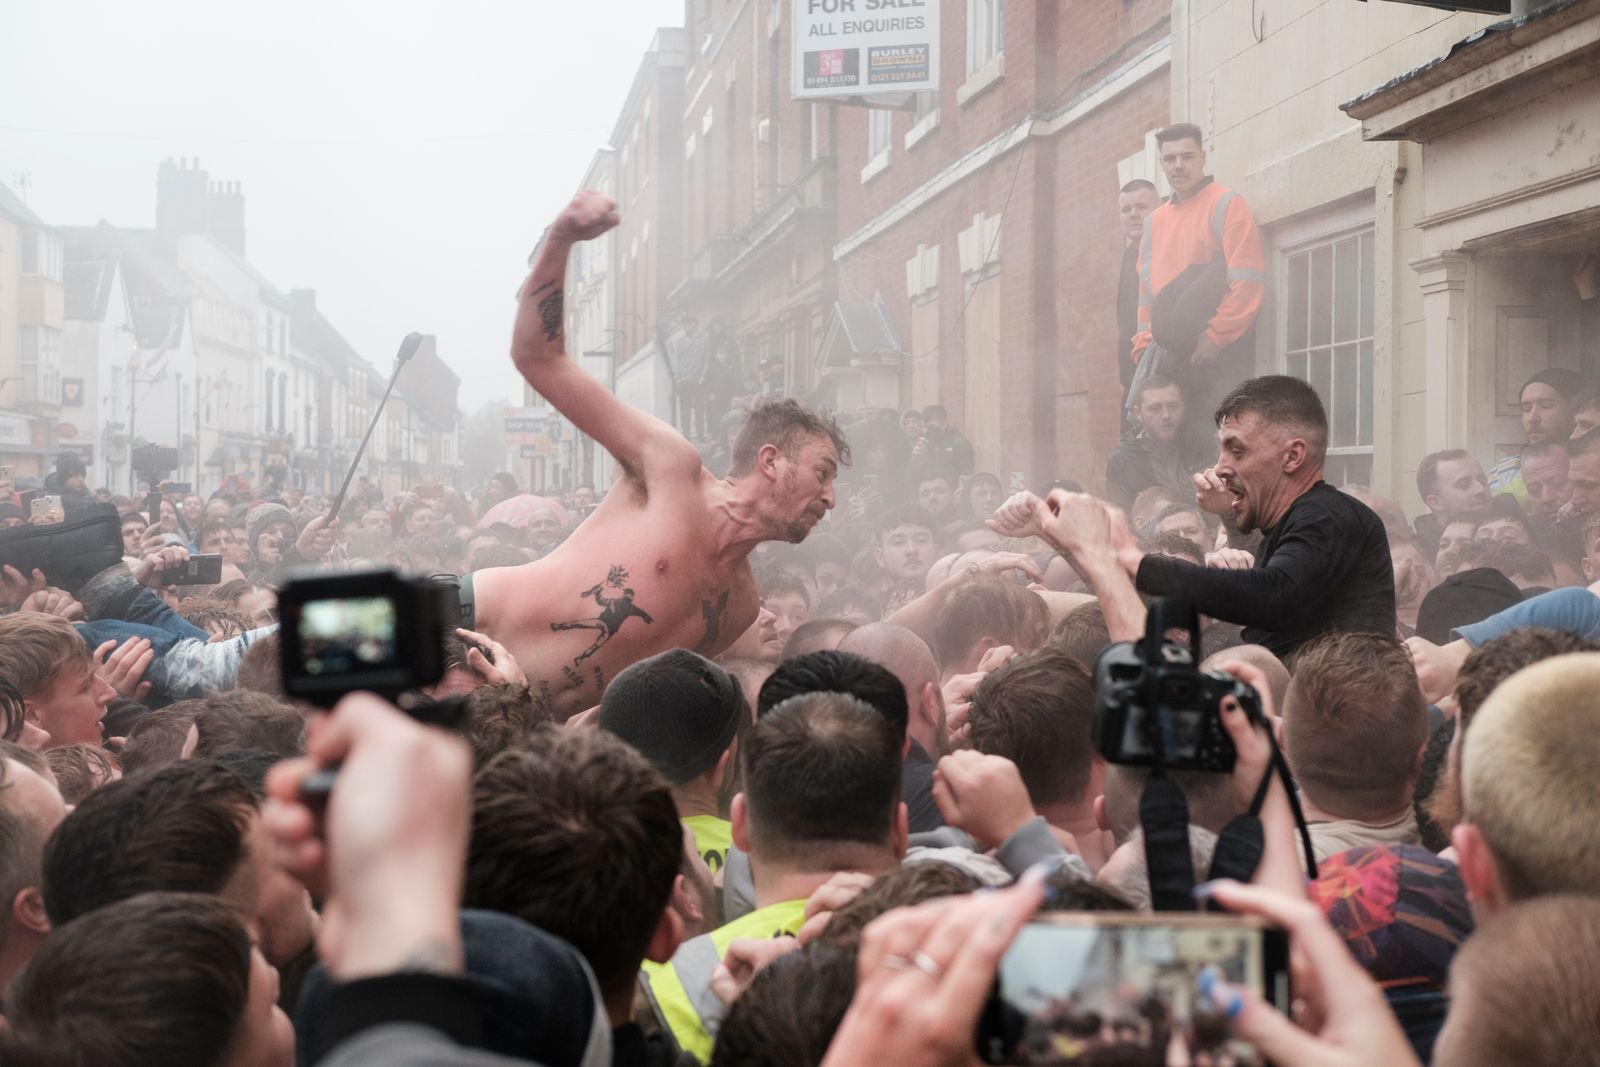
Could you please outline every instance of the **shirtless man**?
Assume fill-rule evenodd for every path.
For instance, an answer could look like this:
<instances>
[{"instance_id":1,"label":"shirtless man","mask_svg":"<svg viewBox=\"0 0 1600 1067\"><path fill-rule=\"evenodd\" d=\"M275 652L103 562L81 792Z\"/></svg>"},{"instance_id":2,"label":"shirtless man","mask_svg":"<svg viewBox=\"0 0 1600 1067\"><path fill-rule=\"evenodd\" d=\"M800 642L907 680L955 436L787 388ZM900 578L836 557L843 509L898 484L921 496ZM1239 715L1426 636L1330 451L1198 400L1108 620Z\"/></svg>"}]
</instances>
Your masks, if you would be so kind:
<instances>
[{"instance_id":1,"label":"shirtless man","mask_svg":"<svg viewBox=\"0 0 1600 1067\"><path fill-rule=\"evenodd\" d=\"M703 468L698 451L670 425L624 404L564 352L563 279L572 244L597 237L618 224L614 200L584 191L567 207L548 230L537 261L521 292L512 343L512 360L528 382L581 430L606 447L623 471L620 481L574 535L542 559L519 567L481 570L463 580L462 601L475 620L467 625L503 643L563 719L597 703L606 683L627 665L670 648L685 647L713 657L733 643L757 617L760 602L746 557L763 540L801 541L835 504L834 479L850 454L842 433L830 418L813 414L793 401L766 401L750 414L735 446L730 477L719 480Z\"/></svg>"}]
</instances>

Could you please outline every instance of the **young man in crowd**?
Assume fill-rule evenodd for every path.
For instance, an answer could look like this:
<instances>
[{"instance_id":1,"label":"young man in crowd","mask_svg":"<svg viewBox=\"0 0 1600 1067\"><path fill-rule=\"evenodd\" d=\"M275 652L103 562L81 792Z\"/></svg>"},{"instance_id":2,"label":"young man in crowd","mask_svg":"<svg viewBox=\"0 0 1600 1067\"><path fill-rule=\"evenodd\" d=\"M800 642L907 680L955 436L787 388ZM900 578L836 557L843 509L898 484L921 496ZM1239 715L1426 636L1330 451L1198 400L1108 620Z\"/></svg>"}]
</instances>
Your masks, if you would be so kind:
<instances>
[{"instance_id":1,"label":"young man in crowd","mask_svg":"<svg viewBox=\"0 0 1600 1067\"><path fill-rule=\"evenodd\" d=\"M913 599L923 591L923 583L937 556L937 523L921 507L909 507L888 513L878 522L875 534L875 559L888 575L892 597L896 591L911 594L905 599Z\"/></svg>"},{"instance_id":2,"label":"young man in crowd","mask_svg":"<svg viewBox=\"0 0 1600 1067\"><path fill-rule=\"evenodd\" d=\"M49 733L51 745L68 745L80 742L100 744L106 709L118 692L98 673L88 645L73 624L56 616L30 611L20 611L0 618L0 679L22 697L28 720Z\"/></svg>"},{"instance_id":3,"label":"young man in crowd","mask_svg":"<svg viewBox=\"0 0 1600 1067\"><path fill-rule=\"evenodd\" d=\"M269 963L284 971L284 1005L293 1007L299 980L314 961L314 942L318 920L305 887L274 861L271 843L262 824L258 797L247 780L217 761L190 758L148 774L112 782L93 793L62 822L46 846L43 862L44 905L54 928L116 902L154 891L212 894L226 903L242 922L250 925Z\"/></svg>"},{"instance_id":4,"label":"young man in crowd","mask_svg":"<svg viewBox=\"0 0 1600 1067\"><path fill-rule=\"evenodd\" d=\"M629 742L668 782L682 822L693 834L696 849L714 877L720 881L732 840L731 825L723 816L719 797L735 754L734 740L741 722L750 715L737 681L724 669L695 653L680 649L659 654L623 670L607 688L600 705L599 726Z\"/></svg>"},{"instance_id":5,"label":"young man in crowd","mask_svg":"<svg viewBox=\"0 0 1600 1067\"><path fill-rule=\"evenodd\" d=\"M1418 493L1428 509L1427 513L1417 518L1414 524L1417 535L1431 558L1437 556L1445 521L1449 516L1488 509L1490 501L1488 479L1480 464L1463 448L1430 453L1421 460L1416 477Z\"/></svg>"},{"instance_id":6,"label":"young man in crowd","mask_svg":"<svg viewBox=\"0 0 1600 1067\"><path fill-rule=\"evenodd\" d=\"M1091 735L1096 703L1093 682L1088 670L1064 652L1043 647L1016 657L986 676L973 693L969 718L971 747L979 752L1003 757L1017 765L1034 811L1053 827L1072 835L1077 851L1092 871L1098 871L1110 855L1110 842L1104 839L1096 818L1096 799L1102 794L1105 765L1095 750Z\"/></svg>"},{"instance_id":7,"label":"young man in crowd","mask_svg":"<svg viewBox=\"0 0 1600 1067\"><path fill-rule=\"evenodd\" d=\"M742 743L743 792L735 798L732 819L735 845L748 854L755 883L756 911L681 946L669 964L644 968L651 1001L683 1049L708 1062L716 1029L726 1008L710 991L712 972L736 938L765 939L797 932L804 920L807 898L841 870L877 875L896 867L906 851L906 813L899 799L902 737L887 720L852 697L837 693L813 693L784 702L762 717Z\"/></svg>"},{"instance_id":8,"label":"young man in crowd","mask_svg":"<svg viewBox=\"0 0 1600 1067\"><path fill-rule=\"evenodd\" d=\"M1117 200L1118 222L1123 240L1123 249L1118 276L1116 315L1118 342L1115 355L1125 405L1135 366L1132 356L1133 341L1138 329L1138 316L1140 296L1139 254L1142 242L1145 218L1163 202L1153 182L1140 178L1130 180L1121 187Z\"/></svg>"},{"instance_id":9,"label":"young man in crowd","mask_svg":"<svg viewBox=\"0 0 1600 1067\"><path fill-rule=\"evenodd\" d=\"M1216 466L1196 476L1197 493L1207 511L1230 518L1241 532L1262 531L1265 537L1252 569L1201 568L1187 562L1142 552L1127 526L1106 516L1080 523L1058 521L1072 494L1053 493L1048 504L1029 494L1017 494L997 513L993 528L1012 536L1038 535L1080 566L1119 565L1146 595L1185 595L1202 614L1244 626L1244 641L1264 645L1282 658L1324 633L1346 631L1392 635L1396 626L1395 590L1386 529L1371 509L1322 481L1329 427L1320 398L1304 380L1277 375L1246 380L1226 397L1215 413L1221 450Z\"/></svg>"},{"instance_id":10,"label":"young man in crowd","mask_svg":"<svg viewBox=\"0 0 1600 1067\"><path fill-rule=\"evenodd\" d=\"M1133 340L1131 359L1139 363L1159 332L1169 346L1180 341L1190 349L1167 352L1185 385L1192 410L1206 414L1223 395L1248 376L1254 363L1254 327L1264 296L1265 266L1257 226L1243 198L1219 185L1206 171L1206 156L1199 127L1181 122L1156 133L1161 166L1173 195L1148 215L1142 234L1138 265L1140 279L1137 332ZM1155 310L1168 286L1192 266L1207 264L1219 259L1225 263L1224 294L1213 312L1202 321L1182 324L1161 321Z\"/></svg>"},{"instance_id":11,"label":"young man in crowd","mask_svg":"<svg viewBox=\"0 0 1600 1067\"><path fill-rule=\"evenodd\" d=\"M955 519L955 496L953 480L947 473L929 471L923 474L919 483L917 493L918 504L936 524L941 526Z\"/></svg>"},{"instance_id":12,"label":"young man in crowd","mask_svg":"<svg viewBox=\"0 0 1600 1067\"><path fill-rule=\"evenodd\" d=\"M1374 844L1418 844L1420 839L1411 801L1428 735L1428 716L1406 648L1391 639L1375 635L1343 633L1328 636L1304 647L1293 661L1293 674L1283 709L1282 745L1301 792L1317 861L1355 847Z\"/></svg>"},{"instance_id":13,"label":"young man in crowd","mask_svg":"<svg viewBox=\"0 0 1600 1067\"><path fill-rule=\"evenodd\" d=\"M598 237L619 223L612 199L585 191L568 206L547 231L519 299L512 341L512 361L534 389L615 457L623 478L578 530L543 559L523 566L491 569L463 579L460 594L466 624L501 641L562 719L595 705L611 676L635 661L676 646L716 657L756 620L760 603L747 558L759 543L770 540L801 542L835 505L833 482L850 449L832 418L811 413L794 401L771 401L755 406L740 433L728 479L716 480L704 469L699 452L678 430L622 402L564 351L564 288L569 254L576 243Z\"/></svg>"},{"instance_id":14,"label":"young man in crowd","mask_svg":"<svg viewBox=\"0 0 1600 1067\"><path fill-rule=\"evenodd\" d=\"M219 1067L290 1067L295 1062L292 1024L279 1004L279 980L238 915L219 899L202 895L152 892L112 904L56 931L10 988L5 1005L7 1026L0 1030L0 1057L18 1064L116 1064L120 1067L167 1067L174 1064L210 1064Z\"/></svg>"},{"instance_id":15,"label":"young man in crowd","mask_svg":"<svg viewBox=\"0 0 1600 1067\"><path fill-rule=\"evenodd\" d=\"M542 730L522 744L502 753L477 775L473 785L472 823L463 900L466 906L514 915L568 942L581 953L595 974L612 1033L615 1065L643 1066L663 1061L664 1055L631 1020L635 983L642 960L669 960L683 933L682 919L670 904L680 886L685 837L668 783L638 752L606 730Z\"/></svg>"},{"instance_id":16,"label":"young man in crowd","mask_svg":"<svg viewBox=\"0 0 1600 1067\"><path fill-rule=\"evenodd\" d=\"M1185 407L1183 390L1175 379L1164 375L1151 375L1139 382L1129 399L1140 426L1137 436L1122 439L1112 450L1107 461L1106 478L1108 498L1119 507L1128 508L1140 493L1154 486L1163 486L1179 490L1192 489L1192 475L1205 464L1195 461L1183 438Z\"/></svg>"},{"instance_id":17,"label":"young man in crowd","mask_svg":"<svg viewBox=\"0 0 1600 1067\"><path fill-rule=\"evenodd\" d=\"M1547 659L1518 673L1497 687L1481 705L1462 739L1460 751L1461 820L1451 835L1463 877L1477 916L1488 916L1532 897L1569 892L1593 895L1600 882L1600 789L1596 788L1595 771L1600 759L1600 653L1580 653Z\"/></svg>"},{"instance_id":18,"label":"young man in crowd","mask_svg":"<svg viewBox=\"0 0 1600 1067\"><path fill-rule=\"evenodd\" d=\"M1526 381L1519 394L1522 426L1526 445L1569 440L1574 430L1574 405L1578 397L1588 392L1589 384L1577 371L1560 367L1552 367L1536 372ZM1521 474L1521 458L1519 454L1506 457L1494 465L1488 473L1490 491L1496 495L1506 493L1515 497L1519 505L1526 507L1529 502L1526 486Z\"/></svg>"}]
</instances>

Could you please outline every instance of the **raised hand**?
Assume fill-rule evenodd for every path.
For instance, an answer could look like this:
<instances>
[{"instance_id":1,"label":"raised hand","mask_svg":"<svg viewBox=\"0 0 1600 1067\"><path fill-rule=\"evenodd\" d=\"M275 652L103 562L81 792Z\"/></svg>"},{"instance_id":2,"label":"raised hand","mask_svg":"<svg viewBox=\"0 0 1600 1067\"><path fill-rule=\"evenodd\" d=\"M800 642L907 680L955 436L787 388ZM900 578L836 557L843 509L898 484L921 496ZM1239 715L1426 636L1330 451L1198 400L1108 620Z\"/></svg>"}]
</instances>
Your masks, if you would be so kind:
<instances>
[{"instance_id":1,"label":"raised hand","mask_svg":"<svg viewBox=\"0 0 1600 1067\"><path fill-rule=\"evenodd\" d=\"M1016 764L1003 757L965 750L951 753L940 759L933 776L932 794L947 825L963 830L972 836L980 849L992 849L1010 837L1036 814Z\"/></svg>"},{"instance_id":2,"label":"raised hand","mask_svg":"<svg viewBox=\"0 0 1600 1067\"><path fill-rule=\"evenodd\" d=\"M1192 476L1195 492L1196 504L1204 511L1215 516L1224 517L1231 516L1233 496L1213 467L1197 473Z\"/></svg>"},{"instance_id":3,"label":"raised hand","mask_svg":"<svg viewBox=\"0 0 1600 1067\"><path fill-rule=\"evenodd\" d=\"M988 527L1003 536L1021 538L1041 535L1041 524L1043 504L1037 496L1031 492L1025 490L1013 494L996 511L994 516L985 522Z\"/></svg>"},{"instance_id":4,"label":"raised hand","mask_svg":"<svg viewBox=\"0 0 1600 1067\"><path fill-rule=\"evenodd\" d=\"M557 218L550 228L550 236L552 240L570 243L590 240L601 235L619 224L620 219L617 213L615 200L609 196L592 190L585 190L578 193Z\"/></svg>"},{"instance_id":5,"label":"raised hand","mask_svg":"<svg viewBox=\"0 0 1600 1067\"><path fill-rule=\"evenodd\" d=\"M181 546L167 546L145 554L131 569L132 576L140 584L152 589L161 589L168 583L163 580L166 572L176 569L189 561L190 555L188 549Z\"/></svg>"}]
</instances>

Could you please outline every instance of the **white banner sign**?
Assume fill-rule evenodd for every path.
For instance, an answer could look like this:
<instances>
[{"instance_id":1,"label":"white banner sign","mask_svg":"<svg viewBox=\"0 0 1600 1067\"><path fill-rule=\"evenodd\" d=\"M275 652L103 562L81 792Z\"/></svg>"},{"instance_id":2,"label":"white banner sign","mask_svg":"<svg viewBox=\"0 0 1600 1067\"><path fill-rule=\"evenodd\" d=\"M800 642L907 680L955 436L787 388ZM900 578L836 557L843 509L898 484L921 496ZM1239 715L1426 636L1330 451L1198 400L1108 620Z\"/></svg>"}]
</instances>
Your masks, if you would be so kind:
<instances>
[{"instance_id":1,"label":"white banner sign","mask_svg":"<svg viewBox=\"0 0 1600 1067\"><path fill-rule=\"evenodd\" d=\"M793 67L793 94L796 99L853 97L924 92L938 89L939 0L794 0Z\"/></svg>"}]
</instances>

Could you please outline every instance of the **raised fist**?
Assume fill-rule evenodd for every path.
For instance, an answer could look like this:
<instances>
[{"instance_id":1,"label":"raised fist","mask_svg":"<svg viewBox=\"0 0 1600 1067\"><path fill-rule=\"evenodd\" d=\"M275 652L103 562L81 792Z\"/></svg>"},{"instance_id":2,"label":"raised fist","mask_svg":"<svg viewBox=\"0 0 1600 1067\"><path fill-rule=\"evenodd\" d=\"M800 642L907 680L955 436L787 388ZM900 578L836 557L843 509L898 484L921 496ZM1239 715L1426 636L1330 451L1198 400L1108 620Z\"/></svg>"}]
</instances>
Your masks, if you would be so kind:
<instances>
[{"instance_id":1,"label":"raised fist","mask_svg":"<svg viewBox=\"0 0 1600 1067\"><path fill-rule=\"evenodd\" d=\"M554 239L569 242L587 241L599 236L619 224L615 200L609 196L590 190L583 190L562 211L550 228L550 236Z\"/></svg>"}]
</instances>

